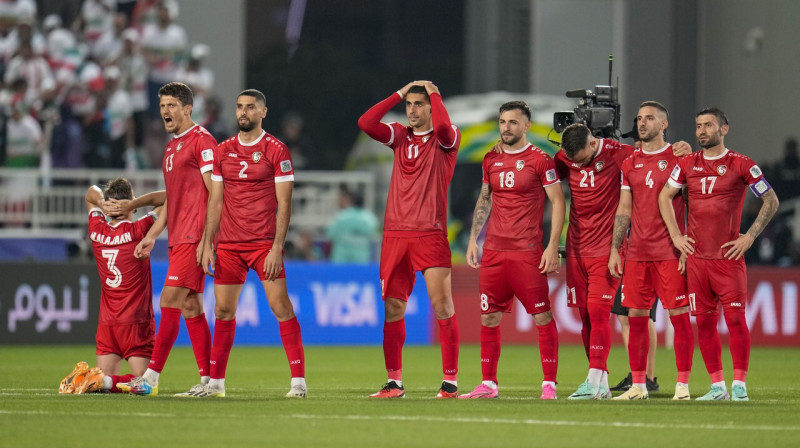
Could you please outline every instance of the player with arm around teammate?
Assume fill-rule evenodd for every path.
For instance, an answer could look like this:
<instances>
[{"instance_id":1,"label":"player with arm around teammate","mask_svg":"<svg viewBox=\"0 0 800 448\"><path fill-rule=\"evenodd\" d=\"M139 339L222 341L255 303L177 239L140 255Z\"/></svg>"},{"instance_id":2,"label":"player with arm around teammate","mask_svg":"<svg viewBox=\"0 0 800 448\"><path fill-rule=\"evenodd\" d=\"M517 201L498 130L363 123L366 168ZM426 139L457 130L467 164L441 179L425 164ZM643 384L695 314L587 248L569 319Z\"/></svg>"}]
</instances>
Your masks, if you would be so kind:
<instances>
[{"instance_id":1,"label":"player with arm around teammate","mask_svg":"<svg viewBox=\"0 0 800 448\"><path fill-rule=\"evenodd\" d=\"M686 264L689 306L697 321L699 347L712 384L710 391L696 400L721 400L748 401L746 378L749 366L750 336L745 317L745 309L747 300L746 269L744 255L775 214L779 204L778 198L758 166L748 157L725 148L724 139L730 129L727 117L720 109L713 107L701 110L696 115L696 137L702 150L680 159L659 196L659 208L673 244L683 255L688 256ZM734 372L731 393L727 391L721 359L721 343L718 331L718 308L721 303L730 336L730 348ZM740 234L741 215L745 194L748 187L763 203L755 221L745 234ZM686 234L682 233L671 204L673 199L685 186L688 190L689 206Z\"/></svg>"},{"instance_id":2,"label":"player with arm around teammate","mask_svg":"<svg viewBox=\"0 0 800 448\"><path fill-rule=\"evenodd\" d=\"M500 324L503 313L511 312L514 296L518 298L537 325L540 355L544 377L540 399L556 399L556 378L558 363L558 330L550 308L547 274L554 272L559 268L558 246L565 215L565 200L553 161L549 155L527 142L526 135L530 127L530 108L523 101L511 101L500 106L499 124L504 151L501 155L490 151L483 160L483 184L476 204L467 252L467 263L474 268L480 268L481 351L480 355L483 380L471 393L462 395L458 398L498 398L497 368L501 352ZM542 243L542 219L545 195L552 203L551 230L546 248ZM488 225L482 258L479 263L477 238L488 219Z\"/></svg>"},{"instance_id":3,"label":"player with arm around teammate","mask_svg":"<svg viewBox=\"0 0 800 448\"><path fill-rule=\"evenodd\" d=\"M385 215L380 266L381 288L385 311L383 349L388 380L372 398L399 398L405 396L402 381L402 351L406 334L404 318L408 298L414 286L416 270L422 272L439 329L444 379L436 398L456 398L458 394L457 384L459 333L451 291L451 255L447 234L447 189L454 172L461 135L457 127L451 124L438 89L431 81L413 81L371 108L358 119L359 128L375 140L394 150L394 162ZM381 118L401 101L404 102L409 125L380 122Z\"/></svg>"},{"instance_id":4,"label":"player with arm around teammate","mask_svg":"<svg viewBox=\"0 0 800 448\"><path fill-rule=\"evenodd\" d=\"M155 332L152 302L151 272L149 259L136 259L133 254L135 247L154 223L166 196L164 190L143 195L141 203L158 207L154 210L135 222L132 211L124 215L107 216L101 209L103 202L108 199L133 200L133 192L130 182L122 177L110 181L103 190L96 186L90 187L85 196L88 212L88 235L92 242L93 252L101 284L101 296L96 339L97 367L90 369L85 361L78 363L72 373L62 381L59 393L121 392L115 384L129 382L134 376L143 375L152 352ZM119 376L122 359L127 361L132 374Z\"/></svg>"},{"instance_id":5,"label":"player with arm around teammate","mask_svg":"<svg viewBox=\"0 0 800 448\"><path fill-rule=\"evenodd\" d=\"M210 274L212 264L215 287L215 327L211 358L210 380L199 397L224 397L226 369L234 338L236 323L235 317L239 297L249 269L256 271L262 283L269 305L279 324L281 338L287 357L291 373L291 385L286 397L302 398L306 397L305 362L300 327L287 291L285 272L283 268L283 249L290 219L294 172L289 151L285 145L262 129L262 122L267 113L266 98L259 90L249 89L240 93L236 102L236 112L240 133L224 141L215 150L211 195L208 206L201 263L205 271ZM217 240L216 254L212 243Z\"/></svg>"}]
</instances>

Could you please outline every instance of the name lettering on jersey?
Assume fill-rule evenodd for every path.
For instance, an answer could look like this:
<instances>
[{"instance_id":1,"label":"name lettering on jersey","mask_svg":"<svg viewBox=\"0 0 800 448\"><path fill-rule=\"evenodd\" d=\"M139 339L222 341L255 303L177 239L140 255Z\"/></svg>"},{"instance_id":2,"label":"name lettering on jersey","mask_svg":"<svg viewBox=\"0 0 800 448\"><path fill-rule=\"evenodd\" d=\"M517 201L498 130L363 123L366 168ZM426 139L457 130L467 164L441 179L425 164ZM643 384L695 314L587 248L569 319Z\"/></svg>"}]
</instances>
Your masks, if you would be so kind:
<instances>
[{"instance_id":1,"label":"name lettering on jersey","mask_svg":"<svg viewBox=\"0 0 800 448\"><path fill-rule=\"evenodd\" d=\"M595 170L599 172L600 171L602 170L604 166L604 162L603 161L599 161L595 163Z\"/></svg>"},{"instance_id":2,"label":"name lettering on jersey","mask_svg":"<svg viewBox=\"0 0 800 448\"><path fill-rule=\"evenodd\" d=\"M282 173L290 172L292 169L291 161L287 160L285 160L280 162L280 168Z\"/></svg>"},{"instance_id":3,"label":"name lettering on jersey","mask_svg":"<svg viewBox=\"0 0 800 448\"><path fill-rule=\"evenodd\" d=\"M727 170L727 167L724 165L718 165L716 169L717 173L721 176L725 174Z\"/></svg>"},{"instance_id":4,"label":"name lettering on jersey","mask_svg":"<svg viewBox=\"0 0 800 448\"><path fill-rule=\"evenodd\" d=\"M252 160L254 163L258 163L260 160L262 156L262 153L260 152L254 152L252 155Z\"/></svg>"},{"instance_id":5,"label":"name lettering on jersey","mask_svg":"<svg viewBox=\"0 0 800 448\"><path fill-rule=\"evenodd\" d=\"M703 168L701 167L694 166L693 169L695 171L703 171Z\"/></svg>"},{"instance_id":6,"label":"name lettering on jersey","mask_svg":"<svg viewBox=\"0 0 800 448\"><path fill-rule=\"evenodd\" d=\"M757 165L755 165L751 167L749 171L751 175L755 178L757 178L761 176L762 175L762 171L760 169Z\"/></svg>"},{"instance_id":7,"label":"name lettering on jersey","mask_svg":"<svg viewBox=\"0 0 800 448\"><path fill-rule=\"evenodd\" d=\"M213 159L213 150L211 149L206 149L201 152L202 160L205 162L212 161Z\"/></svg>"},{"instance_id":8,"label":"name lettering on jersey","mask_svg":"<svg viewBox=\"0 0 800 448\"><path fill-rule=\"evenodd\" d=\"M636 168L640 168L644 166L644 164L642 163L638 164L637 164L633 167Z\"/></svg>"},{"instance_id":9,"label":"name lettering on jersey","mask_svg":"<svg viewBox=\"0 0 800 448\"><path fill-rule=\"evenodd\" d=\"M557 179L557 175L555 170L554 169L550 169L546 171L545 176L546 176L546 180L549 182L555 181Z\"/></svg>"},{"instance_id":10,"label":"name lettering on jersey","mask_svg":"<svg viewBox=\"0 0 800 448\"><path fill-rule=\"evenodd\" d=\"M664 171L666 169L668 162L665 160L659 160L657 165L660 171Z\"/></svg>"},{"instance_id":11,"label":"name lettering on jersey","mask_svg":"<svg viewBox=\"0 0 800 448\"><path fill-rule=\"evenodd\" d=\"M176 152L177 152L181 150L184 144L183 142L180 142L176 148Z\"/></svg>"},{"instance_id":12,"label":"name lettering on jersey","mask_svg":"<svg viewBox=\"0 0 800 448\"><path fill-rule=\"evenodd\" d=\"M495 161L494 166L503 166L503 162L496 162Z\"/></svg>"},{"instance_id":13,"label":"name lettering on jersey","mask_svg":"<svg viewBox=\"0 0 800 448\"><path fill-rule=\"evenodd\" d=\"M127 232L113 236L101 234L93 231L90 237L91 240L103 245L110 246L118 245L127 243L132 241L131 237L130 232Z\"/></svg>"},{"instance_id":14,"label":"name lettering on jersey","mask_svg":"<svg viewBox=\"0 0 800 448\"><path fill-rule=\"evenodd\" d=\"M515 166L518 171L521 171L525 164L524 160L517 160Z\"/></svg>"},{"instance_id":15,"label":"name lettering on jersey","mask_svg":"<svg viewBox=\"0 0 800 448\"><path fill-rule=\"evenodd\" d=\"M237 154L233 153L230 153L229 152L228 157L233 158L238 158Z\"/></svg>"}]
</instances>

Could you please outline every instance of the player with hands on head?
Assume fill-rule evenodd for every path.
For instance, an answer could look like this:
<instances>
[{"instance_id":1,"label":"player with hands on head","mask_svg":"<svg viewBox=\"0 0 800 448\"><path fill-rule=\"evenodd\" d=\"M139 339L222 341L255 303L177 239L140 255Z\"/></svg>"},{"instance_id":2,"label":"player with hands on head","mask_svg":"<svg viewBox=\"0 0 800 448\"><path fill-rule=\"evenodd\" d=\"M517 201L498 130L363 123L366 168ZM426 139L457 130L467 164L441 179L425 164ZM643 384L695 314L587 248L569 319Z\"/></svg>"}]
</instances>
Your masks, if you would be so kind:
<instances>
[{"instance_id":1,"label":"player with hands on head","mask_svg":"<svg viewBox=\"0 0 800 448\"><path fill-rule=\"evenodd\" d=\"M416 271L422 272L438 325L442 351L443 381L436 398L457 398L457 385L459 333L451 291L451 254L447 234L447 189L454 172L461 135L459 130L451 123L438 88L431 81L413 81L371 108L358 119L359 128L375 140L394 150L394 162L385 214L380 266L381 287L385 313L383 350L388 379L384 386L370 397L377 398L400 398L405 394L402 382L402 351L406 336L404 317L408 299L414 285ZM382 117L401 101L404 102L408 125L381 122Z\"/></svg>"},{"instance_id":2,"label":"player with hands on head","mask_svg":"<svg viewBox=\"0 0 800 448\"><path fill-rule=\"evenodd\" d=\"M503 314L511 311L514 297L518 298L537 325L539 348L543 374L541 399L556 399L556 381L558 362L558 330L550 308L547 274L554 272L559 268L558 246L565 216L565 200L552 158L540 149L527 142L526 135L530 127L531 109L523 101L510 101L499 108L499 125L504 153L488 152L484 158L482 187L475 208L467 253L468 264L474 268L480 268L479 281L481 320L481 351L480 355L483 381L471 393L462 395L458 398L494 398L499 397L497 371L501 349L500 324ZM546 248L543 244L542 220L546 196L552 202L551 229ZM480 263L477 238L488 220L488 226Z\"/></svg>"},{"instance_id":3,"label":"player with hands on head","mask_svg":"<svg viewBox=\"0 0 800 448\"><path fill-rule=\"evenodd\" d=\"M214 276L215 314L214 338L211 354L210 381L198 397L224 397L226 368L234 339L238 301L249 269L255 270L261 280L269 305L279 324L280 334L291 372L291 386L286 398L306 398L305 361L300 327L288 294L283 263L283 249L291 217L294 171L288 147L261 128L268 111L265 96L259 90L247 89L239 94L236 101L236 113L240 133L222 142L215 150L211 192L207 210L201 265L206 273ZM213 246L213 241L217 242L216 253Z\"/></svg>"},{"instance_id":4,"label":"player with hands on head","mask_svg":"<svg viewBox=\"0 0 800 448\"><path fill-rule=\"evenodd\" d=\"M777 196L758 166L748 157L726 148L724 140L730 129L727 117L720 109L711 106L696 113L696 137L702 150L680 159L658 197L660 212L675 248L688 257L686 263L689 307L697 322L699 347L712 384L710 391L696 400L720 400L749 401L746 387L751 341L745 315L747 297L746 268L743 256L776 213L779 203ZM717 327L719 319L718 308L721 303L730 336L729 342L734 371L731 393L727 391L721 359L721 343ZM741 215L747 188L763 201L757 217L746 233L740 235ZM682 232L671 201L684 187L688 190L689 206L687 232Z\"/></svg>"}]
</instances>

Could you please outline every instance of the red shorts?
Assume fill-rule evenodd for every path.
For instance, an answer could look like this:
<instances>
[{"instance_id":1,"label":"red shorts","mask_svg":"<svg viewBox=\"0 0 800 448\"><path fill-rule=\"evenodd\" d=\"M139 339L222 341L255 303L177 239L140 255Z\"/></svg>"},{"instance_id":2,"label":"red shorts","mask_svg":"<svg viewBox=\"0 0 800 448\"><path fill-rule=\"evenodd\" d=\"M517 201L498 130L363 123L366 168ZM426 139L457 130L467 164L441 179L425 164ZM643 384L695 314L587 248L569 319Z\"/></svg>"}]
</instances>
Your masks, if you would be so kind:
<instances>
[{"instance_id":1,"label":"red shorts","mask_svg":"<svg viewBox=\"0 0 800 448\"><path fill-rule=\"evenodd\" d=\"M497 312L511 312L514 296L518 298L529 314L539 314L550 310L548 277L540 272L539 266L542 255L541 251L487 251L483 252L479 276L480 301L481 313L486 314Z\"/></svg>"},{"instance_id":2,"label":"red shorts","mask_svg":"<svg viewBox=\"0 0 800 448\"><path fill-rule=\"evenodd\" d=\"M620 280L611 276L608 267L608 257L567 257L566 265L567 298L569 307L585 308L588 303L613 305L614 298L620 285Z\"/></svg>"},{"instance_id":3,"label":"red shorts","mask_svg":"<svg viewBox=\"0 0 800 448\"><path fill-rule=\"evenodd\" d=\"M138 357L150 359L152 354L155 337L155 321L151 320L152 321L133 324L123 325L110 325L98 324L96 335L96 355L116 354L125 359L132 357Z\"/></svg>"},{"instance_id":4,"label":"red shorts","mask_svg":"<svg viewBox=\"0 0 800 448\"><path fill-rule=\"evenodd\" d=\"M697 315L716 311L720 302L725 310L735 310L744 313L747 297L747 288L746 269L744 260L712 259L702 259L691 255L687 261L687 273L688 283L687 288L690 307L693 315Z\"/></svg>"},{"instance_id":5,"label":"red shorts","mask_svg":"<svg viewBox=\"0 0 800 448\"><path fill-rule=\"evenodd\" d=\"M380 272L382 299L386 297L407 300L413 289L415 281L415 271L421 271L433 267L451 267L451 254L448 240L444 234L432 234L419 237L383 237L381 252Z\"/></svg>"},{"instance_id":6,"label":"red shorts","mask_svg":"<svg viewBox=\"0 0 800 448\"><path fill-rule=\"evenodd\" d=\"M623 283L622 306L629 308L645 310L651 309L657 297L661 300L664 309L675 309L689 305L686 290L686 279L678 270L678 260L652 261L626 261L624 268Z\"/></svg>"},{"instance_id":7,"label":"red shorts","mask_svg":"<svg viewBox=\"0 0 800 448\"><path fill-rule=\"evenodd\" d=\"M235 245L224 247L219 247L216 252L214 283L222 285L235 284L244 284L248 273L249 269L253 269L258 275L261 282L266 280L264 269L266 258L272 246L272 241L264 243ZM280 273L277 278L285 278L285 269L282 261Z\"/></svg>"},{"instance_id":8,"label":"red shorts","mask_svg":"<svg viewBox=\"0 0 800 448\"><path fill-rule=\"evenodd\" d=\"M203 269L197 263L196 250L199 245L187 243L188 244L178 244L169 248L168 259L168 268L166 280L164 286L189 288L190 293L200 293L204 292L205 276Z\"/></svg>"}]
</instances>

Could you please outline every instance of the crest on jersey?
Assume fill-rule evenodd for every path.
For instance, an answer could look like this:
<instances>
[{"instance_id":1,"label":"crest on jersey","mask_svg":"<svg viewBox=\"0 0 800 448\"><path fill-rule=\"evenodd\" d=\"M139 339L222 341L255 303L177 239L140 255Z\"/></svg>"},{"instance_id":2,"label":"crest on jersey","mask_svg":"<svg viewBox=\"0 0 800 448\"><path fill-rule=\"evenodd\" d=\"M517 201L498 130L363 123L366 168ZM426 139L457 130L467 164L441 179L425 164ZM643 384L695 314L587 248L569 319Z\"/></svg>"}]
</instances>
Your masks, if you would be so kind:
<instances>
[{"instance_id":1,"label":"crest on jersey","mask_svg":"<svg viewBox=\"0 0 800 448\"><path fill-rule=\"evenodd\" d=\"M665 160L659 160L657 165L660 171L664 171L666 169L667 165L667 161Z\"/></svg>"},{"instance_id":2,"label":"crest on jersey","mask_svg":"<svg viewBox=\"0 0 800 448\"><path fill-rule=\"evenodd\" d=\"M181 147L182 149L184 143L182 142L180 142L176 148L176 152L181 150Z\"/></svg>"},{"instance_id":3,"label":"crest on jersey","mask_svg":"<svg viewBox=\"0 0 800 448\"><path fill-rule=\"evenodd\" d=\"M717 173L721 176L725 174L727 170L727 167L724 165L718 165L716 169Z\"/></svg>"},{"instance_id":4,"label":"crest on jersey","mask_svg":"<svg viewBox=\"0 0 800 448\"><path fill-rule=\"evenodd\" d=\"M595 168L597 172L601 171L604 166L604 162L603 161L599 161L595 163Z\"/></svg>"},{"instance_id":5,"label":"crest on jersey","mask_svg":"<svg viewBox=\"0 0 800 448\"><path fill-rule=\"evenodd\" d=\"M515 166L517 170L517 171L521 171L525 164L524 160L517 160Z\"/></svg>"},{"instance_id":6,"label":"crest on jersey","mask_svg":"<svg viewBox=\"0 0 800 448\"><path fill-rule=\"evenodd\" d=\"M424 142L422 143L426 143L430 138L430 136L427 136L423 137L422 141Z\"/></svg>"},{"instance_id":7,"label":"crest on jersey","mask_svg":"<svg viewBox=\"0 0 800 448\"><path fill-rule=\"evenodd\" d=\"M254 152L252 155L252 159L254 163L258 163L262 156L262 153L260 152Z\"/></svg>"}]
</instances>

